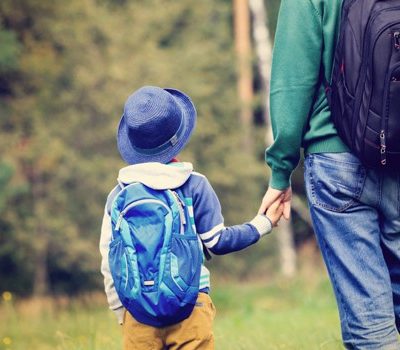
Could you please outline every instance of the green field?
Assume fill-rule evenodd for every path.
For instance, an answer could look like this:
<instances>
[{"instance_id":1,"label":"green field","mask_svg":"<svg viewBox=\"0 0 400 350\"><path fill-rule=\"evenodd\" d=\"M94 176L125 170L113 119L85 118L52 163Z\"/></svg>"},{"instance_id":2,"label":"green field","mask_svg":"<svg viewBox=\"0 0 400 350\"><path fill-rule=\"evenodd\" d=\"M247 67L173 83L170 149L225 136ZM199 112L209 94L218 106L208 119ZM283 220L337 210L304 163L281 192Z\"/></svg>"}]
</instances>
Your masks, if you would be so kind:
<instances>
[{"instance_id":1,"label":"green field","mask_svg":"<svg viewBox=\"0 0 400 350\"><path fill-rule=\"evenodd\" d=\"M215 325L216 349L232 350L239 349L308 349L343 349L340 340L339 323L334 300L329 282L325 279L314 279L310 282L299 281L283 282L270 282L264 286L258 283L242 282L244 283L220 282L212 289L212 297L217 308ZM121 331L112 314L107 309L103 295L87 295L71 301L66 298L35 300L16 300L4 292L0 309L0 350L45 350L49 349L70 350L109 350L121 348Z\"/></svg>"}]
</instances>

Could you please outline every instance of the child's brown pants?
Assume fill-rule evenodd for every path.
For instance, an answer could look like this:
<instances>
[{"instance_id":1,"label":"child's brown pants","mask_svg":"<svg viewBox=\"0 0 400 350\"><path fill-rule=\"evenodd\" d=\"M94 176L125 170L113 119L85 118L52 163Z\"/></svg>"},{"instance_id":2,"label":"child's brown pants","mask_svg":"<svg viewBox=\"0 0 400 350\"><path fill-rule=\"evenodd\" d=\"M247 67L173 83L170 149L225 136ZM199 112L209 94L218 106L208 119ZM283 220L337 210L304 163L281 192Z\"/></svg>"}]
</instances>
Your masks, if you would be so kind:
<instances>
[{"instance_id":1,"label":"child's brown pants","mask_svg":"<svg viewBox=\"0 0 400 350\"><path fill-rule=\"evenodd\" d=\"M146 325L138 322L127 312L125 312L123 327L123 350L161 350L165 349L172 350L214 350L214 338L212 328L213 322L215 315L215 308L209 295L204 293L199 293L196 305L192 313L188 318L177 324L162 328L158 328Z\"/></svg>"}]
</instances>

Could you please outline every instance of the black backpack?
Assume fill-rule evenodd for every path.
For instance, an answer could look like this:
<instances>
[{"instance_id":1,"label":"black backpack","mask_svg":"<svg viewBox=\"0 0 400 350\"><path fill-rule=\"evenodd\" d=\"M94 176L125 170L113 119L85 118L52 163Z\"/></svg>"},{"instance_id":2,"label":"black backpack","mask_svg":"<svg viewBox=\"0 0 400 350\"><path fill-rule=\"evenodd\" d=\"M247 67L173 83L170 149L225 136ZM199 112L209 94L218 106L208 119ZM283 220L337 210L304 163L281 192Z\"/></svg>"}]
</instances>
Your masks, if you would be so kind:
<instances>
[{"instance_id":1,"label":"black backpack","mask_svg":"<svg viewBox=\"0 0 400 350\"><path fill-rule=\"evenodd\" d=\"M335 53L331 84L327 86L327 94L334 123L342 140L346 143L354 154L368 167L395 170L400 170L400 0L343 0L339 37Z\"/></svg>"}]
</instances>

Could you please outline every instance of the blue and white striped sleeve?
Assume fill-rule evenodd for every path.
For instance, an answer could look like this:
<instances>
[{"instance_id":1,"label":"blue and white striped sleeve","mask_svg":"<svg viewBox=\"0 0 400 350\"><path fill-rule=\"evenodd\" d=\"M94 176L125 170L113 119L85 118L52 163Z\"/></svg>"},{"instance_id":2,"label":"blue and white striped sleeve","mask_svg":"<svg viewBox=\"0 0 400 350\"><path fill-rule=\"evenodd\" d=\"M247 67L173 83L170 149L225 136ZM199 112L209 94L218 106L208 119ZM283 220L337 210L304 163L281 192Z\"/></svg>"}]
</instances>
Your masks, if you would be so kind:
<instances>
[{"instance_id":1,"label":"blue and white striped sleeve","mask_svg":"<svg viewBox=\"0 0 400 350\"><path fill-rule=\"evenodd\" d=\"M205 246L208 249L213 253L219 255L241 250L257 242L261 236L271 231L272 227L270 220L266 216L258 215L250 222L239 225L224 227L224 220L221 211L220 203L216 194L206 177L202 177L199 182L193 194L193 201L194 215L197 231Z\"/></svg>"}]
</instances>

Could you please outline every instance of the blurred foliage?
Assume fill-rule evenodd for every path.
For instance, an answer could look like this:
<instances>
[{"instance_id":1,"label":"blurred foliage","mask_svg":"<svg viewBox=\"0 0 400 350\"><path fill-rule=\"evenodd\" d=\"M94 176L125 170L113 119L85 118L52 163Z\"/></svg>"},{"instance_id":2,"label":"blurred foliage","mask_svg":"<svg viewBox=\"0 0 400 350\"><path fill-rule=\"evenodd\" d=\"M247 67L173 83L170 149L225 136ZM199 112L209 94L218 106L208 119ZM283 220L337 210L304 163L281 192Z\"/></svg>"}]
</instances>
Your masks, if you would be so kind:
<instances>
[{"instance_id":1,"label":"blurred foliage","mask_svg":"<svg viewBox=\"0 0 400 350\"><path fill-rule=\"evenodd\" d=\"M181 89L191 96L198 110L198 129L180 158L194 163L197 170L206 174L220 197L227 224L235 224L253 218L267 183L267 169L263 163L265 129L258 123L253 131L254 152L250 154L243 150L236 92L236 74L232 24L232 3L226 0L182 1L163 0L130 1L126 0L72 0L65 2L42 0L1 0L0 5L0 149L2 156L0 170L0 290L9 290L21 294L56 292L73 293L100 287L103 283L99 271L100 258L97 247L104 204L108 192L115 184L118 169L124 165L116 149L115 134L125 99L135 90L144 85L154 85ZM266 266L265 244L248 254L241 253L213 261L216 269L244 275L250 265ZM270 24L273 29L280 0L268 0ZM269 244L268 252L274 255L273 245Z\"/></svg>"}]
</instances>

